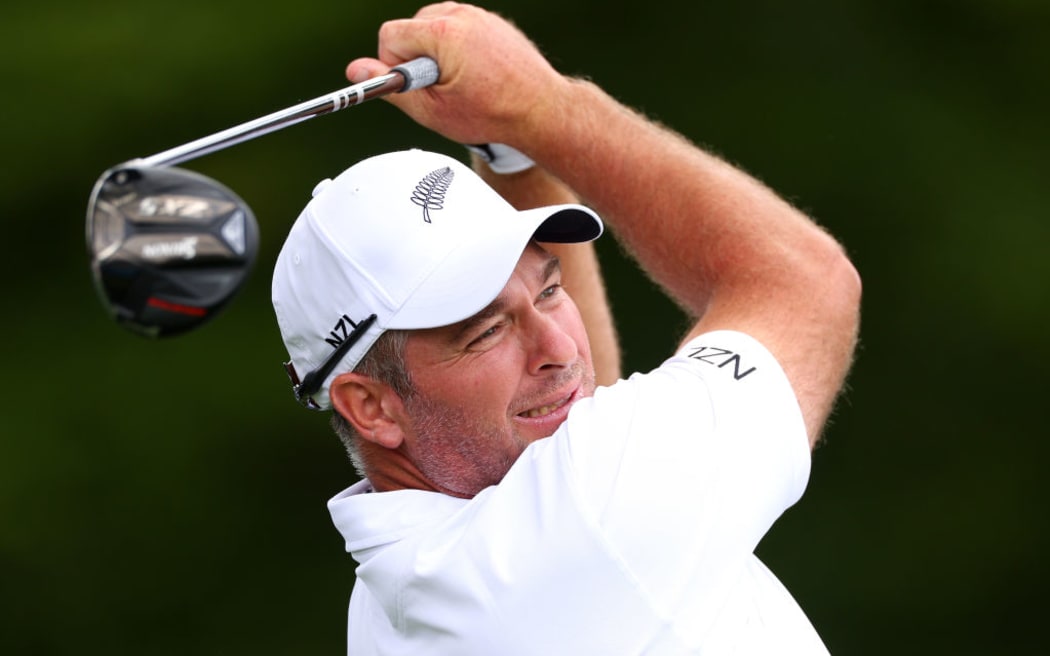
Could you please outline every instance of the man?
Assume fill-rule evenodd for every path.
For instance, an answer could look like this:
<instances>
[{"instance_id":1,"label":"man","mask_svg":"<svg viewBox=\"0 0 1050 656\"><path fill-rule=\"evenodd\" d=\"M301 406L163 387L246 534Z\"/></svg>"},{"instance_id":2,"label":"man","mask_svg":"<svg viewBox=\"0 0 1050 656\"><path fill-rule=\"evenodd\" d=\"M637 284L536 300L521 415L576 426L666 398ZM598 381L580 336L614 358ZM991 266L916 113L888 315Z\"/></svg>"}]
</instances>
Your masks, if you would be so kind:
<instances>
[{"instance_id":1,"label":"man","mask_svg":"<svg viewBox=\"0 0 1050 656\"><path fill-rule=\"evenodd\" d=\"M331 500L329 510L359 566L349 609L349 654L826 654L822 641L791 596L752 552L778 516L801 496L808 477L811 453L847 373L856 340L860 287L856 273L835 240L758 182L615 102L593 84L557 74L522 33L499 17L472 6L443 2L381 27L378 57L351 61L346 76L356 82L420 55L432 56L442 68L438 85L390 99L417 122L461 144L501 144L491 165L474 159L480 175L523 212L517 212L462 164L449 157L413 150L363 161L320 187L290 232L274 273L274 304L299 398L310 406L335 409L335 424L365 478ZM598 214L653 280L696 319L675 354L655 370L620 381L614 333L591 241L603 230Z\"/></svg>"}]
</instances>

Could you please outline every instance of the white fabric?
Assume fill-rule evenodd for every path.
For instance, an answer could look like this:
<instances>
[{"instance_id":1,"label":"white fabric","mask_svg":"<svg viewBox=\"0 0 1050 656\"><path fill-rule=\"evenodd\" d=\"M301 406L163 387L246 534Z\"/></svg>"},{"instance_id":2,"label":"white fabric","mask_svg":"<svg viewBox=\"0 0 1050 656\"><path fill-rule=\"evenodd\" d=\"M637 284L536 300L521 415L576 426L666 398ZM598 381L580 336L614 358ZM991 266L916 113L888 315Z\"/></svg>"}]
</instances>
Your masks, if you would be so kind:
<instances>
[{"instance_id":1,"label":"white fabric","mask_svg":"<svg viewBox=\"0 0 1050 656\"><path fill-rule=\"evenodd\" d=\"M535 165L534 161L523 153L512 147L498 143L491 143L479 145L467 145L468 150L478 154L487 164L492 171L503 175L517 173L530 169Z\"/></svg>"},{"instance_id":2,"label":"white fabric","mask_svg":"<svg viewBox=\"0 0 1050 656\"><path fill-rule=\"evenodd\" d=\"M698 337L657 370L598 390L593 398L578 402L557 434L529 446L502 482L468 501L416 490L372 494L365 480L328 502L334 521L359 565L349 611L349 655L375 654L533 655L706 654L827 654L821 640L788 592L752 553L776 518L802 495L809 473L809 448L800 411L783 371L764 347L741 333L717 332Z\"/></svg>"}]
</instances>

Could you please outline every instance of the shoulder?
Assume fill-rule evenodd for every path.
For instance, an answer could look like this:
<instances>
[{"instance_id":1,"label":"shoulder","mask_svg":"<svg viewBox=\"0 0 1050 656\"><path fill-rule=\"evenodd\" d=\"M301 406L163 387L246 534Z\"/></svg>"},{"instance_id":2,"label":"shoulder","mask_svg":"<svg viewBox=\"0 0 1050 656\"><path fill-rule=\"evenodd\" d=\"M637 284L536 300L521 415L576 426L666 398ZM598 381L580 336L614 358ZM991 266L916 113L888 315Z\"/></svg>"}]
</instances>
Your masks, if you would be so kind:
<instances>
[{"instance_id":1,"label":"shoulder","mask_svg":"<svg viewBox=\"0 0 1050 656\"><path fill-rule=\"evenodd\" d=\"M701 335L689 341L672 357L653 370L597 390L593 399L579 402L554 440L561 440L568 467L591 508L601 512L624 486L644 497L646 489L667 491L669 485L678 488L679 499L694 499L701 489L710 490L726 485L768 489L774 506L786 507L800 496L809 474L809 448L801 411L784 372L770 352L754 339L740 332L720 331Z\"/></svg>"},{"instance_id":2,"label":"shoulder","mask_svg":"<svg viewBox=\"0 0 1050 656\"><path fill-rule=\"evenodd\" d=\"M589 432L597 429L607 436L609 430L670 434L689 433L728 427L726 422L746 424L771 417L777 420L783 428L802 427L800 410L791 386L780 364L760 342L741 332L717 331L700 335L683 344L674 355L648 373L637 373L608 387L598 388L593 399L575 406L566 427L569 432Z\"/></svg>"}]
</instances>

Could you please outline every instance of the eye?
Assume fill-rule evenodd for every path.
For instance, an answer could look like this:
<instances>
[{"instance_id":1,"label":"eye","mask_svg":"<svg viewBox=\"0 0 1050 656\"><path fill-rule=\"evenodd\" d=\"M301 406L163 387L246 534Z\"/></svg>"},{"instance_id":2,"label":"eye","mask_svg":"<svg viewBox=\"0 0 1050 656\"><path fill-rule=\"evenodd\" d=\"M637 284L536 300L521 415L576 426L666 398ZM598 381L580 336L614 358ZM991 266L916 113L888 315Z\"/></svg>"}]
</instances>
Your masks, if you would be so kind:
<instances>
[{"instance_id":1,"label":"eye","mask_svg":"<svg viewBox=\"0 0 1050 656\"><path fill-rule=\"evenodd\" d=\"M562 285L559 283L550 286L545 289L540 293L539 298L540 300L547 299L555 295L562 289Z\"/></svg>"},{"instance_id":2,"label":"eye","mask_svg":"<svg viewBox=\"0 0 1050 656\"><path fill-rule=\"evenodd\" d=\"M497 334L502 327L502 323L497 323L490 326L476 337L468 344L468 349L482 345Z\"/></svg>"}]
</instances>

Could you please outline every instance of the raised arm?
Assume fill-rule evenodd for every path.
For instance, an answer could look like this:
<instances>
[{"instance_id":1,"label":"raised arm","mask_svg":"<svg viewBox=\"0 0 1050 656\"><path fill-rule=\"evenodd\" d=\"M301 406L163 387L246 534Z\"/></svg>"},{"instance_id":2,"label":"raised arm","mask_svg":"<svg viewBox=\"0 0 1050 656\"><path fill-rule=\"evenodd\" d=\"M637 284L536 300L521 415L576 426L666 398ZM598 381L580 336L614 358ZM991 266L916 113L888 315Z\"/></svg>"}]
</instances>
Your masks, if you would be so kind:
<instances>
[{"instance_id":1,"label":"raised arm","mask_svg":"<svg viewBox=\"0 0 1050 656\"><path fill-rule=\"evenodd\" d=\"M355 81L422 54L436 58L442 70L440 83L427 89L394 97L390 100L423 125L461 143L501 142L518 148L567 185L601 214L643 269L697 321L687 337L715 329L732 329L748 333L767 346L784 368L800 403L812 444L816 442L849 369L857 334L860 287L858 276L840 246L819 227L755 179L616 102L595 85L558 74L524 35L498 16L469 5L446 3L424 7L413 19L386 22L380 30L379 59L357 59L348 66L347 76Z\"/></svg>"},{"instance_id":2,"label":"raised arm","mask_svg":"<svg viewBox=\"0 0 1050 656\"><path fill-rule=\"evenodd\" d=\"M860 280L839 244L817 225L751 176L615 103L593 84L571 81L558 114L565 129L554 136L538 131L528 139L530 156L548 166L599 211L646 272L697 320L685 339L711 330L730 329L748 333L764 344L780 362L792 384L804 415L811 446L816 444L850 366L858 333Z\"/></svg>"}]
</instances>

